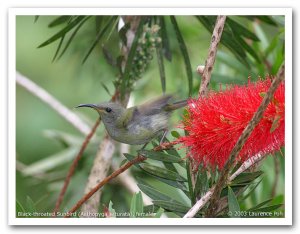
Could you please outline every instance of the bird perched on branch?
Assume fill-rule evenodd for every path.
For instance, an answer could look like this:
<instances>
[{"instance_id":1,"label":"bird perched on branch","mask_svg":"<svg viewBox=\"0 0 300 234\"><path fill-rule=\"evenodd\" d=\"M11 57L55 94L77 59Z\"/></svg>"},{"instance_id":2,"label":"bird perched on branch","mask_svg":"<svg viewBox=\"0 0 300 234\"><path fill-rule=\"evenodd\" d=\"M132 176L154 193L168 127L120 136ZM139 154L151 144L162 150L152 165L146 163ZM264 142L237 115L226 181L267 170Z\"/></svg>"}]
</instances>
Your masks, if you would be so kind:
<instances>
[{"instance_id":1,"label":"bird perched on branch","mask_svg":"<svg viewBox=\"0 0 300 234\"><path fill-rule=\"evenodd\" d=\"M102 120L109 135L116 141L132 145L140 145L148 143L160 133L167 130L169 117L172 111L187 105L187 100L180 101L171 103L172 95L165 95L141 105L132 107L127 109L117 103L109 102L98 104L82 104L76 107L87 107L92 108L98 112Z\"/></svg>"}]
</instances>

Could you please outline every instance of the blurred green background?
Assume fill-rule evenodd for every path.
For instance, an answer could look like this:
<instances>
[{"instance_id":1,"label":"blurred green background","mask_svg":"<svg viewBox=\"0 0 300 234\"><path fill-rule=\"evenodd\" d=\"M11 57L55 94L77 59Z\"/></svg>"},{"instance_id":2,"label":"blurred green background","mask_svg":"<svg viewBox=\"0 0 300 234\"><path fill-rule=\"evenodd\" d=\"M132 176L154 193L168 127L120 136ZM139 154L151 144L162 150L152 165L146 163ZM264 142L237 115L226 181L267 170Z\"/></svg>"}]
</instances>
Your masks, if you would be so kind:
<instances>
[{"instance_id":1,"label":"blurred green background","mask_svg":"<svg viewBox=\"0 0 300 234\"><path fill-rule=\"evenodd\" d=\"M51 62L59 42L54 43L39 49L37 47L57 32L60 27L48 28L47 25L57 16L40 16L38 20L34 23L34 16L17 16L16 23L16 70L30 79L46 90L66 106L82 117L91 127L97 118L97 113L86 109L77 110L73 108L81 103L95 103L107 101L111 98L100 83L107 85L110 93L114 93L113 82L119 72L107 64L99 45L92 53L84 65L81 62L96 33L93 20L89 20L83 27L68 50L59 61ZM28 203L28 199L33 201L37 211L52 211L61 186L72 159L76 155L77 146L67 148L68 143L49 137L49 131L57 130L62 133L69 134L78 142L78 148L84 137L80 133L48 106L16 84L16 106L17 114L16 119L17 191L17 200L23 204ZM242 17L231 17L255 33L260 40L251 45L260 57L264 59L269 63L258 63L247 54L251 67L248 68L235 58L226 47L220 45L211 83L211 89L219 90L219 84L245 84L249 75L255 80L259 76L263 77L267 74L275 74L284 58L282 54L284 50L284 17L272 17L279 24L276 26L247 20ZM210 42L211 35L206 29L194 16L180 16L176 18L187 47L193 72L193 96L197 96L200 81L200 77L196 72L196 66L204 64ZM254 195L249 198L245 204L255 204L269 198L275 180L279 180L274 194L278 202L284 202L284 159L279 153L272 157L268 157L261 166L264 173L264 178ZM166 87L167 93L174 93L177 99L188 98L188 88L185 67L175 34L170 28L170 24L167 24L172 54L172 62L165 60L166 80ZM74 204L76 200L82 196L85 185L98 143L94 142L88 148L72 180L63 205L65 210ZM156 55L143 77L137 82L131 95L135 104L139 104L151 98L162 94L161 83L157 66ZM105 186L101 202L107 205L111 199L119 211L126 211L130 206L131 194L117 182L109 186ZM149 183L170 195L186 203L184 195L174 189L151 178L147 178ZM27 175L23 173L25 168L49 157L47 170ZM108 47L113 51L119 51L118 36L114 33L108 43ZM178 111L172 118L172 125L177 126L183 111ZM274 156L279 162L279 173L277 178L274 167ZM99 141L104 130L101 125L97 131ZM131 168L134 176L143 176L137 169ZM56 164L53 155L65 162Z\"/></svg>"}]
</instances>

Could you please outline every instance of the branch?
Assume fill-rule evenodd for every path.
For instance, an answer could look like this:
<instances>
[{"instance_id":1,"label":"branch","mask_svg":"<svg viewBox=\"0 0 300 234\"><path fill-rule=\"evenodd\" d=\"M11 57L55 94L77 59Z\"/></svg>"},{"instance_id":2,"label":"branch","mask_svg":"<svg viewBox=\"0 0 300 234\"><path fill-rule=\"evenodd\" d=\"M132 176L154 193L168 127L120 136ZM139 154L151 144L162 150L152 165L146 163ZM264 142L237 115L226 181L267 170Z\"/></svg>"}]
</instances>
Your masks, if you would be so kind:
<instances>
[{"instance_id":1,"label":"branch","mask_svg":"<svg viewBox=\"0 0 300 234\"><path fill-rule=\"evenodd\" d=\"M88 135L90 131L90 127L83 122L76 114L71 111L55 98L45 90L29 79L23 75L18 72L16 72L16 82L42 101L47 104L60 115L67 121L70 123L78 130L84 135Z\"/></svg>"},{"instance_id":2,"label":"branch","mask_svg":"<svg viewBox=\"0 0 300 234\"><path fill-rule=\"evenodd\" d=\"M54 216L56 216L56 214L59 210L61 204L66 191L72 176L78 164L78 163L82 156L84 151L86 148L90 140L91 139L100 123L100 118L98 118L90 133L87 136L82 144L82 145L77 155L73 161L70 167L67 175L65 179L64 184L61 190L58 198L53 212Z\"/></svg>"},{"instance_id":3,"label":"branch","mask_svg":"<svg viewBox=\"0 0 300 234\"><path fill-rule=\"evenodd\" d=\"M233 148L227 161L223 169L220 174L219 180L216 184L214 191L212 195L210 204L207 210L206 215L208 217L213 217L217 208L217 202L220 196L221 192L223 188L226 184L228 180L228 176L230 171L233 166L234 162L241 150L243 146L251 134L254 129L261 119L277 88L281 82L284 78L284 64L278 74L274 79L268 91L262 101L259 107L251 120L246 127Z\"/></svg>"},{"instance_id":4,"label":"branch","mask_svg":"<svg viewBox=\"0 0 300 234\"><path fill-rule=\"evenodd\" d=\"M139 155L137 157L130 161L125 164L117 170L115 171L110 175L105 178L94 187L77 202L75 206L74 206L68 211L66 217L65 215L65 219L69 217L87 201L101 188L106 184L119 175L125 171L133 165L137 163L139 163L146 160L147 158L143 156ZM177 142L168 142L160 145L154 148L153 147L153 151L157 151L166 150L172 148Z\"/></svg>"},{"instance_id":5,"label":"branch","mask_svg":"<svg viewBox=\"0 0 300 234\"><path fill-rule=\"evenodd\" d=\"M226 19L226 16L220 15L217 18L215 26L212 35L210 47L208 52L208 56L206 60L204 69L203 72L200 65L197 69L198 71L202 77L201 84L199 91L199 96L203 96L207 95L208 90L208 86L210 82L212 70L214 65L217 52L217 48L221 38L225 23Z\"/></svg>"},{"instance_id":6,"label":"branch","mask_svg":"<svg viewBox=\"0 0 300 234\"><path fill-rule=\"evenodd\" d=\"M209 201L213 194L215 189L215 186L213 186L204 196L199 199L191 209L187 212L183 218L190 218L194 217L201 208ZM228 181L229 184L232 181L239 175L258 162L263 159L263 156L259 154L259 155L254 156L244 162L235 173L231 175Z\"/></svg>"}]
</instances>

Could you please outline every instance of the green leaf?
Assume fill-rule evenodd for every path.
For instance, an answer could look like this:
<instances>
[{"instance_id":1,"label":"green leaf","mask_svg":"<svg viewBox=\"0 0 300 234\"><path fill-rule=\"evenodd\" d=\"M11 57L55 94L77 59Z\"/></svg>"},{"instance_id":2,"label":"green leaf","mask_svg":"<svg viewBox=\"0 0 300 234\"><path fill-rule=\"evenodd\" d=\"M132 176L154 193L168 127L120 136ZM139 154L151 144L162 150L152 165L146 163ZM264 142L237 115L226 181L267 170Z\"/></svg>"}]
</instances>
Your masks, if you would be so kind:
<instances>
[{"instance_id":1,"label":"green leaf","mask_svg":"<svg viewBox=\"0 0 300 234\"><path fill-rule=\"evenodd\" d=\"M227 17L226 22L230 27L234 34L235 35L241 36L245 37L254 41L259 41L259 38L252 32L242 25L237 22L233 20L229 17Z\"/></svg>"},{"instance_id":2,"label":"green leaf","mask_svg":"<svg viewBox=\"0 0 300 234\"><path fill-rule=\"evenodd\" d=\"M233 215L230 217L239 217L241 216L237 216L234 214L239 213L240 209L240 207L236 197L232 189L228 185L228 202L229 212Z\"/></svg>"},{"instance_id":3,"label":"green leaf","mask_svg":"<svg viewBox=\"0 0 300 234\"><path fill-rule=\"evenodd\" d=\"M200 169L198 169L197 179L195 184L194 195L196 197L198 197L198 195L202 196L207 190L208 186L208 182L207 173L205 169L204 171L201 167Z\"/></svg>"},{"instance_id":4,"label":"green leaf","mask_svg":"<svg viewBox=\"0 0 300 234\"><path fill-rule=\"evenodd\" d=\"M104 27L103 29L99 30L99 32L98 32L94 41L88 51L84 57L83 61L82 62L83 65L87 59L88 58L90 54L96 46L98 43L102 38L106 32L114 23L118 18L118 16L112 16L108 22Z\"/></svg>"},{"instance_id":5,"label":"green leaf","mask_svg":"<svg viewBox=\"0 0 300 234\"><path fill-rule=\"evenodd\" d=\"M111 216L112 217L116 217L116 212L114 208L113 210L113 204L111 200L110 200L108 208L109 212Z\"/></svg>"},{"instance_id":6,"label":"green leaf","mask_svg":"<svg viewBox=\"0 0 300 234\"><path fill-rule=\"evenodd\" d=\"M269 24L273 26L277 26L277 23L269 16L246 16L247 18L251 20L258 19L263 22Z\"/></svg>"},{"instance_id":7,"label":"green leaf","mask_svg":"<svg viewBox=\"0 0 300 234\"><path fill-rule=\"evenodd\" d=\"M148 196L153 200L157 200L176 201L168 196L160 192L144 182L145 181L140 181L142 182L137 184L137 185L143 193L144 193Z\"/></svg>"},{"instance_id":8,"label":"green leaf","mask_svg":"<svg viewBox=\"0 0 300 234\"><path fill-rule=\"evenodd\" d=\"M155 160L166 162L174 163L178 163L178 162L182 161L182 159L177 157L176 156L167 154L162 152L158 152L150 150L140 150L139 153L140 154L145 157Z\"/></svg>"},{"instance_id":9,"label":"green leaf","mask_svg":"<svg viewBox=\"0 0 300 234\"><path fill-rule=\"evenodd\" d=\"M141 19L137 29L135 33L135 36L130 49L126 63L122 79L120 91L121 93L121 97L124 98L124 97L129 80L130 71L132 70L133 61L135 53L136 53L138 44L138 40L140 37L143 31L143 28L145 20L144 17L141 17Z\"/></svg>"},{"instance_id":10,"label":"green leaf","mask_svg":"<svg viewBox=\"0 0 300 234\"><path fill-rule=\"evenodd\" d=\"M240 44L258 63L261 63L261 60L255 50L246 43L240 36L236 35L235 37Z\"/></svg>"},{"instance_id":11,"label":"green leaf","mask_svg":"<svg viewBox=\"0 0 300 234\"><path fill-rule=\"evenodd\" d=\"M87 16L85 19L80 22L71 35L68 40L64 47L64 48L60 54L58 58L59 59L61 58L66 51L69 46L75 37L75 36L84 23L92 16Z\"/></svg>"},{"instance_id":12,"label":"green leaf","mask_svg":"<svg viewBox=\"0 0 300 234\"><path fill-rule=\"evenodd\" d=\"M72 16L66 15L62 15L64 16L60 16L54 19L53 21L48 24L48 26L49 28L57 26L62 24L68 22L71 17Z\"/></svg>"},{"instance_id":13,"label":"green leaf","mask_svg":"<svg viewBox=\"0 0 300 234\"><path fill-rule=\"evenodd\" d=\"M172 59L172 53L170 48L170 44L167 29L165 23L165 21L164 16L160 16L160 28L161 28L159 32L162 40L163 53L165 57L168 61L171 61Z\"/></svg>"},{"instance_id":14,"label":"green leaf","mask_svg":"<svg viewBox=\"0 0 300 234\"><path fill-rule=\"evenodd\" d=\"M164 213L164 209L160 207L156 213L154 217L155 218L160 218L163 213Z\"/></svg>"},{"instance_id":15,"label":"green leaf","mask_svg":"<svg viewBox=\"0 0 300 234\"><path fill-rule=\"evenodd\" d=\"M179 138L180 136L180 134L176 131L171 131L171 135L175 138Z\"/></svg>"},{"instance_id":16,"label":"green leaf","mask_svg":"<svg viewBox=\"0 0 300 234\"><path fill-rule=\"evenodd\" d=\"M36 211L36 208L34 203L32 199L28 196L26 198L26 211L32 213Z\"/></svg>"},{"instance_id":17,"label":"green leaf","mask_svg":"<svg viewBox=\"0 0 300 234\"><path fill-rule=\"evenodd\" d=\"M254 192L258 185L262 182L263 178L261 178L250 190L245 196L239 198L239 200L240 202L246 200L252 193L253 192Z\"/></svg>"},{"instance_id":18,"label":"green leaf","mask_svg":"<svg viewBox=\"0 0 300 234\"><path fill-rule=\"evenodd\" d=\"M25 210L21 203L17 200L16 201L16 215L18 218L18 212L23 212L21 213L25 212Z\"/></svg>"},{"instance_id":19,"label":"green leaf","mask_svg":"<svg viewBox=\"0 0 300 234\"><path fill-rule=\"evenodd\" d=\"M144 209L144 213L154 213L158 212L158 211L160 207L156 206L152 204L153 205L150 205L144 206L143 211Z\"/></svg>"},{"instance_id":20,"label":"green leaf","mask_svg":"<svg viewBox=\"0 0 300 234\"><path fill-rule=\"evenodd\" d=\"M117 65L117 61L110 52L103 44L102 46L102 51L104 55L105 60L106 58L107 63L114 67L118 66Z\"/></svg>"},{"instance_id":21,"label":"green leaf","mask_svg":"<svg viewBox=\"0 0 300 234\"><path fill-rule=\"evenodd\" d=\"M56 50L55 54L52 60L52 62L54 62L59 52L65 37L66 36L62 36L58 46Z\"/></svg>"},{"instance_id":22,"label":"green leaf","mask_svg":"<svg viewBox=\"0 0 300 234\"><path fill-rule=\"evenodd\" d=\"M164 67L163 56L161 47L156 47L157 60L159 69L161 84L163 93L165 94L166 90L166 82L165 71Z\"/></svg>"},{"instance_id":23,"label":"green leaf","mask_svg":"<svg viewBox=\"0 0 300 234\"><path fill-rule=\"evenodd\" d=\"M264 201L249 209L248 210L248 211L252 211L260 208L264 206L272 201L272 197L271 199L268 199Z\"/></svg>"},{"instance_id":24,"label":"green leaf","mask_svg":"<svg viewBox=\"0 0 300 234\"><path fill-rule=\"evenodd\" d=\"M187 189L184 182L180 181L169 180L164 178L159 177L155 175L150 174L152 175L150 176L152 176L158 180L162 182L178 189L182 190L183 192L186 191L187 191Z\"/></svg>"},{"instance_id":25,"label":"green leaf","mask_svg":"<svg viewBox=\"0 0 300 234\"><path fill-rule=\"evenodd\" d=\"M102 82L101 81L101 85L110 97L111 95L112 97L112 95L109 90L107 86Z\"/></svg>"},{"instance_id":26,"label":"green leaf","mask_svg":"<svg viewBox=\"0 0 300 234\"><path fill-rule=\"evenodd\" d=\"M193 83L193 75L190 60L186 46L182 36L176 20L174 16L170 16L171 22L173 26L176 36L177 41L178 41L181 52L185 63L185 65L188 81L188 94L190 97L192 93Z\"/></svg>"},{"instance_id":27,"label":"green leaf","mask_svg":"<svg viewBox=\"0 0 300 234\"><path fill-rule=\"evenodd\" d=\"M146 172L153 175L170 180L179 181L186 181L186 179L182 177L177 173L166 169L146 163L141 163L143 164L140 164L141 169L142 169Z\"/></svg>"},{"instance_id":28,"label":"green leaf","mask_svg":"<svg viewBox=\"0 0 300 234\"><path fill-rule=\"evenodd\" d=\"M140 217L142 215L143 211L143 201L141 192L137 192L139 193L135 193L132 198L130 210L130 217Z\"/></svg>"},{"instance_id":29,"label":"green leaf","mask_svg":"<svg viewBox=\"0 0 300 234\"><path fill-rule=\"evenodd\" d=\"M166 210L174 212L177 212L185 214L186 213L189 211L190 207L188 207L178 202L171 201L157 200L153 200L153 204L154 204L163 208Z\"/></svg>"},{"instance_id":30,"label":"green leaf","mask_svg":"<svg viewBox=\"0 0 300 234\"><path fill-rule=\"evenodd\" d=\"M50 44L57 40L63 36L67 34L66 33L73 29L76 25L80 23L86 16L78 16L76 19L71 22L65 27L53 36L38 46L38 48L40 48Z\"/></svg>"},{"instance_id":31,"label":"green leaf","mask_svg":"<svg viewBox=\"0 0 300 234\"><path fill-rule=\"evenodd\" d=\"M242 173L235 178L231 183L231 185L236 185L249 183L251 182L263 174L263 171L257 171L255 172L246 172Z\"/></svg>"}]
</instances>

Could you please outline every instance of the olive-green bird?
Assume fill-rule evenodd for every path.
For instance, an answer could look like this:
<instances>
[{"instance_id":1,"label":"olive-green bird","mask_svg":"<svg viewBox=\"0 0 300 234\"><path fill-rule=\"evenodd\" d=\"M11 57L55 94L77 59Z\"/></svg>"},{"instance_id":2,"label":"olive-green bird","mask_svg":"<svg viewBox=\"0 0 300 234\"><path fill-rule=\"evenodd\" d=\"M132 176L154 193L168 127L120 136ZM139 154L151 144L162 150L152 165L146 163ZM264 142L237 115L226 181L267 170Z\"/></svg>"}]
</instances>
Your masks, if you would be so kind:
<instances>
[{"instance_id":1,"label":"olive-green bird","mask_svg":"<svg viewBox=\"0 0 300 234\"><path fill-rule=\"evenodd\" d=\"M111 102L102 103L97 105L95 104L82 104L76 107L89 107L95 109L99 114L109 135L116 141L132 145L140 145L148 143L160 133L167 130L169 117L172 111L187 105L187 100L177 101L179 102L170 103L172 95L165 95L141 105L132 107L126 109L117 103Z\"/></svg>"}]
</instances>

